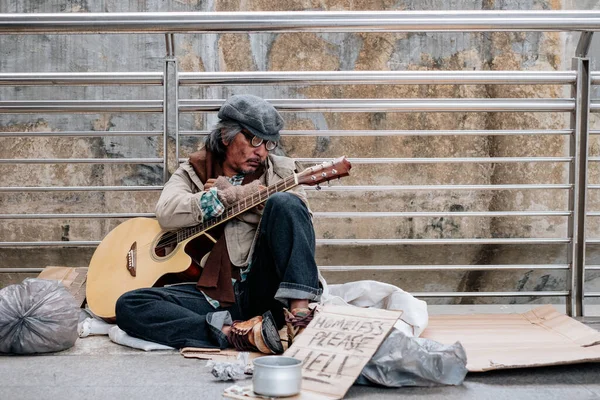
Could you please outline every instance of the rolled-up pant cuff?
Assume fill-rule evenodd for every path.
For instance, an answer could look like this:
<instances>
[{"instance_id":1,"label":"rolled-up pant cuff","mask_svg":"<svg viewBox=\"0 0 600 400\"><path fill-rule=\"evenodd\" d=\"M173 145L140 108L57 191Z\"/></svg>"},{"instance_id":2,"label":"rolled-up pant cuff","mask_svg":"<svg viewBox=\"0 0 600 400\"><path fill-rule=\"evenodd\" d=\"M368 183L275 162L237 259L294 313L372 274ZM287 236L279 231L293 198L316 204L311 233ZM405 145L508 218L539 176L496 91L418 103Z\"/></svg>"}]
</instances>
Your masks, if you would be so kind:
<instances>
[{"instance_id":1,"label":"rolled-up pant cuff","mask_svg":"<svg viewBox=\"0 0 600 400\"><path fill-rule=\"evenodd\" d=\"M209 313L206 316L206 321L208 325L211 336L216 340L218 344L221 349L225 349L229 347L229 342L226 335L223 333L222 329L224 325L232 325L233 321L231 315L228 311L221 311L217 312Z\"/></svg>"},{"instance_id":2,"label":"rolled-up pant cuff","mask_svg":"<svg viewBox=\"0 0 600 400\"><path fill-rule=\"evenodd\" d=\"M279 287L275 295L275 299L287 306L290 299L304 300L304 299L317 302L320 301L322 290L321 288L313 288L313 287L300 284L282 282Z\"/></svg>"}]
</instances>

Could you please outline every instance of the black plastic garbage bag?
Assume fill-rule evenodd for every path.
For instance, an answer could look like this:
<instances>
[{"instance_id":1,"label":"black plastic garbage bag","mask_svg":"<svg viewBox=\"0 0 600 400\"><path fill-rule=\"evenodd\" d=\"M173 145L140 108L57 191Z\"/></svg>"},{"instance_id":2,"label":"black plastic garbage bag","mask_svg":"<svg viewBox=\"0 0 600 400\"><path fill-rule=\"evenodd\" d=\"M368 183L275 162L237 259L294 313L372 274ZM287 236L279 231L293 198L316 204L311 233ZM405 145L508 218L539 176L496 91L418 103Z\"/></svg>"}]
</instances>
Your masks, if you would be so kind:
<instances>
[{"instance_id":1,"label":"black plastic garbage bag","mask_svg":"<svg viewBox=\"0 0 600 400\"><path fill-rule=\"evenodd\" d=\"M371 359L363 369L356 383L366 385L374 384L389 387L418 386L461 385L468 371L466 367L467 359L465 350L459 342L452 345L444 345L430 339L409 337L394 328Z\"/></svg>"},{"instance_id":2,"label":"black plastic garbage bag","mask_svg":"<svg viewBox=\"0 0 600 400\"><path fill-rule=\"evenodd\" d=\"M38 279L26 279L20 284L11 285L0 290L0 353L26 354L52 352L64 350L73 346L78 337L77 327L79 314L79 308L73 296L57 281Z\"/></svg>"}]
</instances>

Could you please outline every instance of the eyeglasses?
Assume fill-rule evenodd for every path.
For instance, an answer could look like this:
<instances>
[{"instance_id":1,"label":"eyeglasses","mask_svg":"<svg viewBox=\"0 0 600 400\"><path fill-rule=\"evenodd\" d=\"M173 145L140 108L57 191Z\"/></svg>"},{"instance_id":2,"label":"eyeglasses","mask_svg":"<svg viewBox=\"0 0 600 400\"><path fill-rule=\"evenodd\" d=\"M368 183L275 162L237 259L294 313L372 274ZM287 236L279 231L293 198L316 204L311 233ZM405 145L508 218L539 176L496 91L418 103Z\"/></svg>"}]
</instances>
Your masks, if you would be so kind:
<instances>
[{"instance_id":1,"label":"eyeglasses","mask_svg":"<svg viewBox=\"0 0 600 400\"><path fill-rule=\"evenodd\" d=\"M242 129L241 133L243 134L253 147L260 147L265 141L265 140L248 132ZM267 151L271 151L275 149L277 147L278 143L273 141L267 140L265 144L265 147Z\"/></svg>"}]
</instances>

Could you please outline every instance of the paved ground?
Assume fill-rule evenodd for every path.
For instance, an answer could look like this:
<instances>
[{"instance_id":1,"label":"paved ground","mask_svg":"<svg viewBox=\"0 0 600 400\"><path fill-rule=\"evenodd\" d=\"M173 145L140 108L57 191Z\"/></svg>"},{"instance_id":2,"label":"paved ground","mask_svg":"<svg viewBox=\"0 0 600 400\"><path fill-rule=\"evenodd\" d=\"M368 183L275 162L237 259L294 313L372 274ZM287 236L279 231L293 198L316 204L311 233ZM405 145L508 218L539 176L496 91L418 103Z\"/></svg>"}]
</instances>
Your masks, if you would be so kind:
<instances>
[{"instance_id":1,"label":"paved ground","mask_svg":"<svg viewBox=\"0 0 600 400\"><path fill-rule=\"evenodd\" d=\"M220 399L223 390L231 384L218 382L210 375L204 361L193 359L186 359L174 351L148 353L123 347L110 342L106 337L90 337L79 340L74 348L57 354L41 356L0 356L0 400L23 399L128 399ZM390 399L394 398L445 399L600 399L600 363L492 372L478 374L469 374L464 384L458 387L412 388L388 389L353 386L345 397L349 399ZM429 313L502 312L523 311L528 306L496 306L438 307L432 306Z\"/></svg>"}]
</instances>

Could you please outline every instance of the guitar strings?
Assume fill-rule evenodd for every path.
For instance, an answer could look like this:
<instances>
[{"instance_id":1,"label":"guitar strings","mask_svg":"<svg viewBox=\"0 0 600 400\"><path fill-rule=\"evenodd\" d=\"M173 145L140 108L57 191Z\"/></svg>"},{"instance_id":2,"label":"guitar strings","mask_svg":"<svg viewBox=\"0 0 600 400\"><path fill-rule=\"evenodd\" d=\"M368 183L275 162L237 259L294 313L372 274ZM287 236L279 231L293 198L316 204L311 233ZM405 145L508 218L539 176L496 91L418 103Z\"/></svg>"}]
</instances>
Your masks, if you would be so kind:
<instances>
[{"instance_id":1,"label":"guitar strings","mask_svg":"<svg viewBox=\"0 0 600 400\"><path fill-rule=\"evenodd\" d=\"M275 193L290 189L294 186L286 187L290 180L295 183L294 174L282 181L268 187L237 201L229 210L233 210L237 206L240 208L239 213L246 211L262 203L268 199L271 188L275 188ZM195 232L190 232L206 224L202 223L192 227L188 227L175 231L171 231L162 236L158 243L161 245L156 248L163 248L171 245L175 245L179 243L178 236L178 232L185 231L192 234L184 239L184 240L200 232L211 228L213 226L208 226ZM263 194L267 195L264 200L261 200L253 206L243 209L240 207L243 202L245 203L248 199L253 198L258 195L259 200ZM142 247L149 247L153 246L153 243L148 243ZM213 219L208 221L209 222L217 219L224 215L225 213Z\"/></svg>"},{"instance_id":2,"label":"guitar strings","mask_svg":"<svg viewBox=\"0 0 600 400\"><path fill-rule=\"evenodd\" d=\"M276 193L277 192L288 190L295 186L296 176L302 176L306 171L300 174L295 174L277 183L239 200L228 210L233 210L237 205L239 209L237 214L245 212L253 207L262 203L270 197L270 189L274 188ZM195 226L183 228L182 230L168 232L159 240L160 248L166 247L171 245L175 245L179 243L178 236L178 232L184 231L191 234L182 240L184 240L195 235L196 234L209 229L218 224L211 224L211 225L193 232L204 223ZM241 203L246 201L250 198L254 199L257 194L259 199L260 200L262 194L267 194L264 200L260 201L253 206L241 209ZM144 245L144 247L150 247L154 245L152 243ZM209 221L213 221L223 216L225 214L220 214L222 215ZM288 188L287 185L291 182L295 183Z\"/></svg>"},{"instance_id":3,"label":"guitar strings","mask_svg":"<svg viewBox=\"0 0 600 400\"><path fill-rule=\"evenodd\" d=\"M307 169L301 173L292 175L279 182L237 201L229 210L233 210L237 206L239 211L234 214L240 214L262 203L268 199L271 194L269 193L271 188L275 188L275 193L288 190L298 185L296 182L296 177L301 177L310 169L311 174L319 170L313 170L312 168ZM179 242L178 232L184 231L190 234L182 240L184 240L197 234L207 230L214 226L218 225L218 223L207 224L211 226L204 227L204 223L200 224L192 227L188 227L175 231L167 232L159 241L161 246L156 248L163 248L172 245L177 245ZM249 207L241 208L241 203L246 202L249 197L253 199L257 194L260 201L253 206ZM209 222L216 221L217 217L222 219L223 213L221 215L208 221ZM143 247L150 247L154 245L151 243L143 245ZM261 195L266 193L266 196L264 200L260 200ZM290 182L294 183L292 186L288 187L287 186ZM329 180L335 176L330 176ZM202 225L202 229L197 229Z\"/></svg>"},{"instance_id":4,"label":"guitar strings","mask_svg":"<svg viewBox=\"0 0 600 400\"><path fill-rule=\"evenodd\" d=\"M239 211L234 214L240 214L266 201L271 196L270 192L271 188L275 188L275 193L291 189L296 185L296 177L301 176L308 171L304 171L299 174L294 174L286 178L280 182L278 182L246 197L237 201L229 210L233 210L237 206ZM168 232L159 240L160 248L179 244L179 237L178 233L183 231L190 235L182 239L184 240L195 235L200 232L205 231L219 224L217 223L206 224L209 226L203 226L206 225L202 223L192 227L188 227L175 231ZM241 203L247 201L250 197L252 201L257 194L258 196L259 202L252 206L241 208ZM222 219L224 213L208 222L216 221L217 217ZM149 247L153 246L152 242L142 246L145 247ZM262 194L266 194L265 200L260 200ZM288 183L292 183L291 182L295 184L287 188ZM198 229L201 225L203 229ZM309 171L313 173L317 171Z\"/></svg>"}]
</instances>

